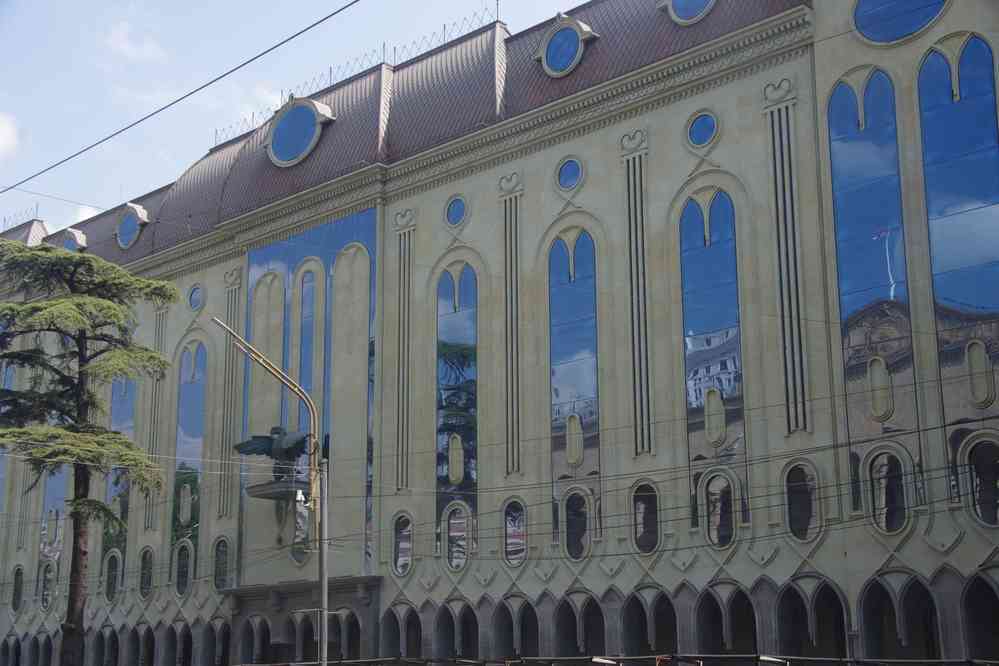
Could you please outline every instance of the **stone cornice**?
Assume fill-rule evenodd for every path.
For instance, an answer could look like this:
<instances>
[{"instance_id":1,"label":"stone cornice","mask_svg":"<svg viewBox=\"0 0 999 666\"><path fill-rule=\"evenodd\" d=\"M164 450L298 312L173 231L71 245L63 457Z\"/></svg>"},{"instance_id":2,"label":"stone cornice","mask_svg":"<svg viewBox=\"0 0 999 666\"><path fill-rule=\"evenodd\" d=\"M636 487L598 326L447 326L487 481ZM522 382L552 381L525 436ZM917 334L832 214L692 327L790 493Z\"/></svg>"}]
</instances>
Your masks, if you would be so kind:
<instances>
[{"instance_id":1,"label":"stone cornice","mask_svg":"<svg viewBox=\"0 0 999 666\"><path fill-rule=\"evenodd\" d=\"M555 102L544 107L465 136L390 166L375 163L351 174L310 189L225 222L211 232L130 264L129 269L144 275L167 278L240 257L248 249L286 238L336 217L340 217L378 204L395 202L469 175L522 157L573 138L768 69L807 53L813 34L812 11L801 6L729 34L721 38Z\"/></svg>"}]
</instances>

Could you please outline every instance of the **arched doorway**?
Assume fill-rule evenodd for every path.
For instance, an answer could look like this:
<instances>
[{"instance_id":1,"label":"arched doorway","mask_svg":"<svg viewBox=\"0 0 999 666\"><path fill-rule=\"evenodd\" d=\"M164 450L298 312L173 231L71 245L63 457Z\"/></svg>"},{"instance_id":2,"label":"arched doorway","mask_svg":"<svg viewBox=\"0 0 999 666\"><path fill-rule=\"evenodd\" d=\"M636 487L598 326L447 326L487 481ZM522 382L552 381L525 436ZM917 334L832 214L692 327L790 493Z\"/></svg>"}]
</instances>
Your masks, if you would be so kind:
<instances>
[{"instance_id":1,"label":"arched doorway","mask_svg":"<svg viewBox=\"0 0 999 666\"><path fill-rule=\"evenodd\" d=\"M498 659L507 659L515 656L513 622L512 614L506 604L501 602L494 613L492 638L493 642L493 658Z\"/></svg>"},{"instance_id":2,"label":"arched doorway","mask_svg":"<svg viewBox=\"0 0 999 666\"><path fill-rule=\"evenodd\" d=\"M582 621L584 645L584 655L605 655L605 626L603 613L598 603L593 599L589 599L584 607Z\"/></svg>"},{"instance_id":3,"label":"arched doorway","mask_svg":"<svg viewBox=\"0 0 999 666\"><path fill-rule=\"evenodd\" d=\"M412 658L418 658L422 656L423 649L422 648L423 641L422 634L422 624L418 614L414 609L409 609L405 622L405 657Z\"/></svg>"},{"instance_id":4,"label":"arched doorway","mask_svg":"<svg viewBox=\"0 0 999 666\"><path fill-rule=\"evenodd\" d=\"M107 633L105 641L105 666L118 666L120 659L119 641L117 632L112 629ZM184 666L189 666L186 662Z\"/></svg>"},{"instance_id":5,"label":"arched doorway","mask_svg":"<svg viewBox=\"0 0 999 666\"><path fill-rule=\"evenodd\" d=\"M968 656L974 659L999 660L999 633L996 629L996 618L999 613L999 593L980 575L973 578L964 595L963 609L968 635Z\"/></svg>"},{"instance_id":6,"label":"arched doorway","mask_svg":"<svg viewBox=\"0 0 999 666\"><path fill-rule=\"evenodd\" d=\"M814 656L810 638L808 624L808 613L806 604L798 590L792 586L788 586L781 594L778 606L778 618L779 622L778 635L781 655L810 657Z\"/></svg>"},{"instance_id":7,"label":"arched doorway","mask_svg":"<svg viewBox=\"0 0 999 666\"><path fill-rule=\"evenodd\" d=\"M433 656L437 659L447 659L455 656L455 626L453 617L451 611L446 605L442 605L436 614L434 633Z\"/></svg>"},{"instance_id":8,"label":"arched doorway","mask_svg":"<svg viewBox=\"0 0 999 666\"><path fill-rule=\"evenodd\" d=\"M301 631L301 652L302 660L308 662L313 662L318 661L318 644L313 621L309 614L302 616L300 625Z\"/></svg>"},{"instance_id":9,"label":"arched doorway","mask_svg":"<svg viewBox=\"0 0 999 666\"><path fill-rule=\"evenodd\" d=\"M919 580L913 580L903 593L902 604L902 610L905 623L907 656L901 658L924 659L940 659L940 645L936 610L934 601L927 588Z\"/></svg>"},{"instance_id":10,"label":"arched doorway","mask_svg":"<svg viewBox=\"0 0 999 666\"><path fill-rule=\"evenodd\" d=\"M563 599L556 609L555 620L556 657L574 657L580 655L577 637L576 618L575 611L567 600Z\"/></svg>"},{"instance_id":11,"label":"arched doorway","mask_svg":"<svg viewBox=\"0 0 999 666\"><path fill-rule=\"evenodd\" d=\"M341 652L342 646L341 623L339 617L335 615L330 615L328 619L327 640L327 653L329 659L340 659L344 657Z\"/></svg>"},{"instance_id":12,"label":"arched doorway","mask_svg":"<svg viewBox=\"0 0 999 666\"><path fill-rule=\"evenodd\" d=\"M154 632L150 627L146 626L142 636L142 641L140 655L140 666L154 666L156 653L156 645Z\"/></svg>"},{"instance_id":13,"label":"arched doorway","mask_svg":"<svg viewBox=\"0 0 999 666\"><path fill-rule=\"evenodd\" d=\"M647 655L651 653L648 637L648 623L644 606L637 596L631 596L622 610L622 624L624 655L629 656L636 656Z\"/></svg>"},{"instance_id":14,"label":"arched doorway","mask_svg":"<svg viewBox=\"0 0 999 666\"><path fill-rule=\"evenodd\" d=\"M725 652L725 645L723 629L723 617L720 605L713 594L706 591L702 595L697 608L697 623L698 651L703 654L721 654Z\"/></svg>"},{"instance_id":15,"label":"arched doorway","mask_svg":"<svg viewBox=\"0 0 999 666\"><path fill-rule=\"evenodd\" d=\"M53 645L52 638L47 634L45 634L41 642L41 647L40 666L52 666L53 660Z\"/></svg>"},{"instance_id":16,"label":"arched doorway","mask_svg":"<svg viewBox=\"0 0 999 666\"><path fill-rule=\"evenodd\" d=\"M666 594L660 594L656 601L654 609L654 625L655 629L654 650L656 654L674 654L677 650L677 620L674 606Z\"/></svg>"},{"instance_id":17,"label":"arched doorway","mask_svg":"<svg viewBox=\"0 0 999 666\"><path fill-rule=\"evenodd\" d=\"M477 617L470 607L466 606L462 610L459 617L460 629L460 645L459 656L465 659L477 659L479 652L479 630Z\"/></svg>"},{"instance_id":18,"label":"arched doorway","mask_svg":"<svg viewBox=\"0 0 999 666\"><path fill-rule=\"evenodd\" d=\"M389 609L383 614L381 624L379 654L382 657L395 657L400 656L401 649L400 630L399 624L395 612L391 609Z\"/></svg>"},{"instance_id":19,"label":"arched doorway","mask_svg":"<svg viewBox=\"0 0 999 666\"><path fill-rule=\"evenodd\" d=\"M38 666L38 662L40 649L38 636L34 636L29 644L27 664L30 666Z\"/></svg>"},{"instance_id":20,"label":"arched doorway","mask_svg":"<svg viewBox=\"0 0 999 666\"><path fill-rule=\"evenodd\" d=\"M735 654L757 654L757 649L756 621L754 608L747 594L741 590L737 590L733 595L729 603L730 614L731 652Z\"/></svg>"},{"instance_id":21,"label":"arched doorway","mask_svg":"<svg viewBox=\"0 0 999 666\"><path fill-rule=\"evenodd\" d=\"M252 620L248 619L243 623L240 639L239 659L241 664L250 664L254 663L254 648L256 637L255 638L256 631L254 626Z\"/></svg>"},{"instance_id":22,"label":"arched doorway","mask_svg":"<svg viewBox=\"0 0 999 666\"><path fill-rule=\"evenodd\" d=\"M529 603L525 603L520 612L520 656L527 657L539 657L539 628L537 614L533 607Z\"/></svg>"},{"instance_id":23,"label":"arched doorway","mask_svg":"<svg viewBox=\"0 0 999 666\"><path fill-rule=\"evenodd\" d=\"M216 633L213 625L210 623L205 625L203 631L203 635L201 649L201 657L198 662L200 666L214 666L216 653Z\"/></svg>"},{"instance_id":24,"label":"arched doorway","mask_svg":"<svg viewBox=\"0 0 999 666\"><path fill-rule=\"evenodd\" d=\"M840 597L829 584L823 584L816 595L813 606L815 610L815 656L824 657L843 658L847 657L846 644L846 627L844 609Z\"/></svg>"},{"instance_id":25,"label":"arched doorway","mask_svg":"<svg viewBox=\"0 0 999 666\"><path fill-rule=\"evenodd\" d=\"M231 630L228 623L222 623L219 627L216 635L217 647L217 652L219 656L219 666L230 666L231 660Z\"/></svg>"},{"instance_id":26,"label":"arched doorway","mask_svg":"<svg viewBox=\"0 0 999 666\"><path fill-rule=\"evenodd\" d=\"M92 663L95 666L106 666L105 657L105 645L104 634L99 630L94 633L92 641ZM32 662L29 662L28 666L32 666Z\"/></svg>"},{"instance_id":27,"label":"arched doorway","mask_svg":"<svg viewBox=\"0 0 999 666\"><path fill-rule=\"evenodd\" d=\"M345 659L356 659L360 658L360 651L361 635L360 624L356 616L352 612L347 614L344 620L346 628L346 645L343 646L343 654Z\"/></svg>"}]
</instances>

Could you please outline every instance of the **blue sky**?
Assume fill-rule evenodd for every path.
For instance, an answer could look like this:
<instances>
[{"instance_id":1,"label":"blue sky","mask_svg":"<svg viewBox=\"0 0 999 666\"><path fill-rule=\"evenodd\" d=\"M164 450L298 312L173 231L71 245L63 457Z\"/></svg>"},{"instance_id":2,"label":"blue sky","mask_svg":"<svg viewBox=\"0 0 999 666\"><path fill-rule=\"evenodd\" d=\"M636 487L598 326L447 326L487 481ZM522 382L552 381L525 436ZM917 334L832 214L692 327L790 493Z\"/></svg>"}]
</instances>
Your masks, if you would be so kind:
<instances>
[{"instance_id":1,"label":"blue sky","mask_svg":"<svg viewBox=\"0 0 999 666\"><path fill-rule=\"evenodd\" d=\"M0 62L4 63L0 97L0 185L8 185L150 111L335 9L343 0L289 3L257 0L235 0L155 2L144 0L85 3L67 0L0 0ZM394 48L414 50L413 43L439 39L446 23L451 37L457 23L495 8L495 0L362 0L359 4L238 73L103 146L24 186L28 189L71 199L86 205L68 204L21 192L0 194L0 216L21 218L38 203L39 215L53 231L97 213L96 207L111 207L174 180L213 145L216 131L278 105L282 93L333 69L337 71L367 55L380 54L385 43L390 59ZM500 17L514 33L581 3L577 0L501 0Z\"/></svg>"}]
</instances>

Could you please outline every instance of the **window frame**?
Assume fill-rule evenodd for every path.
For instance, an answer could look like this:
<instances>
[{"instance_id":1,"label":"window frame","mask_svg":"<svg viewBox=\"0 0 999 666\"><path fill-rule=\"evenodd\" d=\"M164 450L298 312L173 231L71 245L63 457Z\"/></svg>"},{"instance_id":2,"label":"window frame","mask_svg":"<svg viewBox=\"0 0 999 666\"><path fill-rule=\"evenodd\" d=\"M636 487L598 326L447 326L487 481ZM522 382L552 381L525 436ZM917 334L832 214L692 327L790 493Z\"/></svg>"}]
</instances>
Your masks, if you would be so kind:
<instances>
[{"instance_id":1,"label":"window frame","mask_svg":"<svg viewBox=\"0 0 999 666\"><path fill-rule=\"evenodd\" d=\"M727 551L735 547L739 541L740 533L739 529L742 522L741 499L741 488L738 480L728 468L720 467L711 467L700 473L697 491L699 500L704 509L703 519L699 516L699 527L705 540L708 545L718 551ZM731 500L732 534L730 541L723 545L712 540L709 535L709 516L707 512L709 506L707 493L709 483L718 477L722 477L728 482L732 495Z\"/></svg>"},{"instance_id":2,"label":"window frame","mask_svg":"<svg viewBox=\"0 0 999 666\"><path fill-rule=\"evenodd\" d=\"M395 576L403 579L413 571L414 566L415 534L416 536L415 523L411 514L405 511L400 511L393 516L392 523L392 560L390 569ZM409 520L410 536L410 557L408 565L404 572L399 571L398 566L399 541L397 529L398 523L403 518Z\"/></svg>"},{"instance_id":3,"label":"window frame","mask_svg":"<svg viewBox=\"0 0 999 666\"><path fill-rule=\"evenodd\" d=\"M559 509L561 521L560 528L561 545L563 554L571 563L583 563L590 557L596 536L595 505L593 493L590 489L583 486L573 485L565 490L561 499ZM568 502L573 495L578 495L582 497L584 502L586 530L584 535L582 552L578 558L572 557L568 550L569 543L568 534L569 527L568 522Z\"/></svg>"},{"instance_id":4,"label":"window frame","mask_svg":"<svg viewBox=\"0 0 999 666\"><path fill-rule=\"evenodd\" d=\"M872 526L879 534L887 536L897 536L905 533L913 523L913 491L909 489L910 483L914 483L914 464L905 449L890 442L871 449L862 460L862 470L865 490L864 495L865 511ZM873 502L874 482L872 471L874 461L884 454L891 455L897 459L900 465L900 469L904 516L903 524L896 530L890 531L880 527L875 519L874 512L875 508Z\"/></svg>"},{"instance_id":5,"label":"window frame","mask_svg":"<svg viewBox=\"0 0 999 666\"><path fill-rule=\"evenodd\" d=\"M660 492L656 485L652 480L646 479L641 479L633 484L629 494L630 498L630 510L631 540L639 556L646 557L656 554L662 545L663 541L659 515L661 510L660 501ZM656 517L656 538L654 546L648 551L643 550L638 543L637 526L635 514L635 501L638 495L639 490L646 487L650 488L654 497Z\"/></svg>"},{"instance_id":6,"label":"window frame","mask_svg":"<svg viewBox=\"0 0 999 666\"><path fill-rule=\"evenodd\" d=\"M124 559L121 553L116 549L112 549L103 558L101 571L102 595L108 603L114 603L121 595L123 587L123 565ZM108 589L111 579L109 567L113 558L117 563L117 568L114 585L115 587L113 596L108 594Z\"/></svg>"},{"instance_id":7,"label":"window frame","mask_svg":"<svg viewBox=\"0 0 999 666\"><path fill-rule=\"evenodd\" d=\"M501 520L503 521L502 548L502 558L504 563L511 568L518 568L524 566L529 559L530 553L530 544L529 517L527 507L527 503L519 496L509 497L502 505L501 512ZM524 554L521 560L516 562L510 560L507 546L509 542L506 519L507 508L513 504L519 504L523 515L524 531Z\"/></svg>"},{"instance_id":8,"label":"window frame","mask_svg":"<svg viewBox=\"0 0 999 666\"><path fill-rule=\"evenodd\" d=\"M139 554L138 583L137 587L140 600L146 600L152 597L155 587L155 553L152 547L147 546L141 550ZM146 555L148 555L149 561L149 588L147 592L144 589L143 579L145 575L144 566Z\"/></svg>"},{"instance_id":9,"label":"window frame","mask_svg":"<svg viewBox=\"0 0 999 666\"><path fill-rule=\"evenodd\" d=\"M799 543L810 543L815 541L823 531L823 515L821 507L822 503L819 493L821 485L818 471L811 461L804 459L798 459L788 462L781 476L784 496L784 511L787 528L787 534L790 538ZM811 477L813 481L810 498L812 509L812 520L809 525L809 530L805 538L800 538L794 534L791 528L791 506L788 488L788 478L792 471L799 467L803 468Z\"/></svg>"},{"instance_id":10,"label":"window frame","mask_svg":"<svg viewBox=\"0 0 999 666\"><path fill-rule=\"evenodd\" d=\"M441 545L441 553L448 571L455 573L460 572L467 568L475 551L474 522L473 515L468 504L458 499L447 504L441 514L441 530L442 534ZM450 515L456 510L462 510L465 515L465 560L460 566L456 567L451 564L449 553Z\"/></svg>"},{"instance_id":11,"label":"window frame","mask_svg":"<svg viewBox=\"0 0 999 666\"><path fill-rule=\"evenodd\" d=\"M216 592L222 592L230 587L230 582L231 560L229 539L224 536L215 539L212 545L212 584ZM219 563L218 552L219 546L225 546L225 556L224 560L225 566L224 587L218 586L218 569Z\"/></svg>"}]
</instances>

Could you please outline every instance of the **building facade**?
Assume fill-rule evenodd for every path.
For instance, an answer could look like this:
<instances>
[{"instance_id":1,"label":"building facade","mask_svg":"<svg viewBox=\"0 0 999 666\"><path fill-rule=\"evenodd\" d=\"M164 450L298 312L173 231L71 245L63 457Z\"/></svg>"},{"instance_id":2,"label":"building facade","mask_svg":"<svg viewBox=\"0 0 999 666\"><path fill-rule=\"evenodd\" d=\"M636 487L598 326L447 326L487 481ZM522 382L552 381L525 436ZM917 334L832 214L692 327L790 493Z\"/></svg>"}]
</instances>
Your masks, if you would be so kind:
<instances>
[{"instance_id":1,"label":"building facade","mask_svg":"<svg viewBox=\"0 0 999 666\"><path fill-rule=\"evenodd\" d=\"M214 148L171 184L43 239L175 283L184 298L166 309L140 308L138 337L173 362L165 379L109 386L107 419L163 464L165 490L145 497L114 477L99 492L128 520L125 532L93 530L87 657L91 665L201 666L315 661L319 595L303 459L290 470L232 448L250 435L307 427L305 407L230 346L213 316L238 329L313 395L330 451L330 656L423 658L721 653L874 658L999 658L999 402L999 138L996 91L999 8L993 0L596 0L516 35L495 22L400 65L375 67L306 98L291 99L265 125ZM58 642L68 574L64 505L70 478L58 473L36 483L21 462L3 457L1 666L50 666ZM37 226L12 232L37 243ZM5 386L27 380L4 368Z\"/></svg>"}]
</instances>

